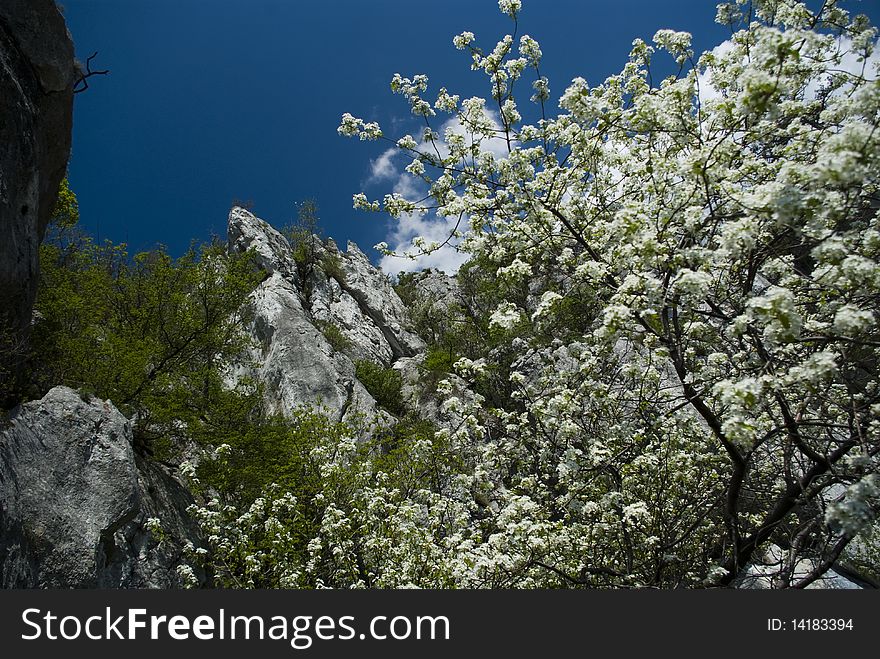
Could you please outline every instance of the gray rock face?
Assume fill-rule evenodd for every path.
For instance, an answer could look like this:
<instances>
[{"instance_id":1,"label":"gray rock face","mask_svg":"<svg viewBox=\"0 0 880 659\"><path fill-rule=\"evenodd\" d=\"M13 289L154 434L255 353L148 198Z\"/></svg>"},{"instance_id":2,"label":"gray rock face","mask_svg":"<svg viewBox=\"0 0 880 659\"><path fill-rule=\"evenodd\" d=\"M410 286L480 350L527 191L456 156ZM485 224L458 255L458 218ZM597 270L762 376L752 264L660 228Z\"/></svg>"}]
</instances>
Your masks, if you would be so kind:
<instances>
[{"instance_id":1,"label":"gray rock face","mask_svg":"<svg viewBox=\"0 0 880 659\"><path fill-rule=\"evenodd\" d=\"M419 273L415 284L417 302L424 304L430 304L438 309L445 310L462 303L460 287L455 277L446 274L442 272L432 270Z\"/></svg>"},{"instance_id":2,"label":"gray rock face","mask_svg":"<svg viewBox=\"0 0 880 659\"><path fill-rule=\"evenodd\" d=\"M55 387L42 399L19 406L0 435L0 584L4 587L44 587L53 588L179 586L176 570L177 560L169 542L164 548L142 525L149 515L162 519L178 546L186 539L197 539L192 523L187 521L184 509L192 500L183 488L153 465L139 465L133 452L131 427L127 419L110 403L96 399L85 401L72 389Z\"/></svg>"},{"instance_id":3,"label":"gray rock face","mask_svg":"<svg viewBox=\"0 0 880 659\"><path fill-rule=\"evenodd\" d=\"M357 301L341 286L337 280L326 276L320 269L312 277L311 311L315 320L324 327L332 326L339 330L349 344L346 351L353 360L368 360L386 365L390 364L395 358L394 353L381 330L370 317L365 315Z\"/></svg>"},{"instance_id":4,"label":"gray rock face","mask_svg":"<svg viewBox=\"0 0 880 659\"><path fill-rule=\"evenodd\" d=\"M358 304L365 318L369 319L381 332L395 359L402 357L411 357L425 349L425 343L415 334L406 329L407 311L388 279L382 272L373 266L367 257L354 243L349 241L347 245L347 250L342 259L342 265L345 277L339 284Z\"/></svg>"},{"instance_id":5,"label":"gray rock face","mask_svg":"<svg viewBox=\"0 0 880 659\"><path fill-rule=\"evenodd\" d=\"M356 378L354 360L365 359L387 365L399 358L416 354L424 348L424 343L406 328L406 310L386 278L357 247L350 243L347 252L340 252L333 243L314 245L314 263L304 272L299 273L288 241L267 223L242 208L233 208L228 218L229 249L238 252L255 251L257 265L268 275L250 297L253 313L251 332L258 345L253 355L254 369L242 368L234 376L254 375L264 386L270 411L286 414L303 405L320 405L336 420L370 419L378 414L376 402Z\"/></svg>"},{"instance_id":6,"label":"gray rock face","mask_svg":"<svg viewBox=\"0 0 880 659\"><path fill-rule=\"evenodd\" d=\"M113 534L132 519L138 511L137 480L128 421L111 405L97 401L86 403L72 390L56 387L41 400L21 406L0 439L0 464L3 486L2 494L3 586L84 587L97 586L97 555L104 542L112 541Z\"/></svg>"},{"instance_id":7,"label":"gray rock face","mask_svg":"<svg viewBox=\"0 0 880 659\"><path fill-rule=\"evenodd\" d=\"M467 306L457 279L442 272L430 270L414 274L409 311L412 317L419 319L419 328L425 338L435 342L445 333L466 320L463 309Z\"/></svg>"},{"instance_id":8,"label":"gray rock face","mask_svg":"<svg viewBox=\"0 0 880 659\"><path fill-rule=\"evenodd\" d=\"M274 273L251 294L250 300L254 313L251 331L259 346L254 356L257 379L265 385L269 412L288 414L302 405L316 405L324 407L334 420L346 420L348 415L356 412L371 413L375 408L375 402L355 377L355 367L345 355L333 349L325 337L312 323L301 302L297 289L278 272Z\"/></svg>"},{"instance_id":9,"label":"gray rock face","mask_svg":"<svg viewBox=\"0 0 880 659\"><path fill-rule=\"evenodd\" d=\"M28 326L36 289L38 269L38 248L55 202L59 185L64 175L70 151L72 118L73 86L77 76L73 45L62 17L53 0L3 0L0 4L0 149L0 313L6 316L0 323L16 332L24 332Z\"/></svg>"},{"instance_id":10,"label":"gray rock face","mask_svg":"<svg viewBox=\"0 0 880 659\"><path fill-rule=\"evenodd\" d=\"M412 356L424 350L424 342L406 327L409 321L408 312L386 276L372 264L363 252L353 243L349 242L347 252L341 252L331 239L327 246L317 245L318 266L311 272L307 304L315 320L324 325L332 325L342 333L351 345L346 353L354 359L366 359L389 367L396 359ZM334 272L326 271L324 264L328 261L337 264Z\"/></svg>"},{"instance_id":11,"label":"gray rock face","mask_svg":"<svg viewBox=\"0 0 880 659\"><path fill-rule=\"evenodd\" d=\"M257 265L268 274L279 272L284 278L293 282L298 282L296 267L288 241L281 233L243 208L235 207L230 211L228 222L228 242L230 250L241 253L253 248Z\"/></svg>"},{"instance_id":12,"label":"gray rock face","mask_svg":"<svg viewBox=\"0 0 880 659\"><path fill-rule=\"evenodd\" d=\"M162 466L150 461L136 457L135 461L139 507L133 519L115 532L112 543L104 543L98 557L104 564L98 573L98 586L104 588L179 588L181 581L176 571L176 566L191 562L183 556L182 547L188 540L198 547L201 543L201 533L197 524L185 511L194 501L190 492L166 472ZM159 519L165 539L158 539L145 527L149 518ZM201 584L206 580L203 570L194 566L194 573Z\"/></svg>"}]
</instances>

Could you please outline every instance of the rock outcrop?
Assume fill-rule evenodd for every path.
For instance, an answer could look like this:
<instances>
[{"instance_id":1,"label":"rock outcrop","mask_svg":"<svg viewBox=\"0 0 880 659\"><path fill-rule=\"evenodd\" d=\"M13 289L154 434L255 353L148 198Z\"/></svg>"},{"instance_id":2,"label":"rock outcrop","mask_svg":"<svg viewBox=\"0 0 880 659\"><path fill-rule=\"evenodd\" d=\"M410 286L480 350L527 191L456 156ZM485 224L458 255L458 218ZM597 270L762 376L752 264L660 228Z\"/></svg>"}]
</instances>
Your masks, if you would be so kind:
<instances>
[{"instance_id":1,"label":"rock outcrop","mask_svg":"<svg viewBox=\"0 0 880 659\"><path fill-rule=\"evenodd\" d=\"M430 270L420 272L415 274L414 288L416 304L427 305L438 314L448 314L453 308L464 305L461 289L456 278L440 271Z\"/></svg>"},{"instance_id":2,"label":"rock outcrop","mask_svg":"<svg viewBox=\"0 0 880 659\"><path fill-rule=\"evenodd\" d=\"M201 533L197 524L185 511L194 501L191 493L159 464L136 456L138 509L131 521L115 531L113 541L103 545L99 561L104 561L99 573L99 588L175 588L181 586L181 580L176 570L177 566L192 563L183 553L183 545L188 541L199 547L201 543ZM158 519L161 525L161 537L157 538L148 528L147 519ZM192 570L201 584L205 581L204 572L196 566Z\"/></svg>"},{"instance_id":3,"label":"rock outcrop","mask_svg":"<svg viewBox=\"0 0 880 659\"><path fill-rule=\"evenodd\" d=\"M348 357L332 347L320 330L315 327L303 306L295 285L275 271L251 294L250 303L253 308L252 334L259 344L251 359L257 366L252 374L245 370L239 374L254 375L264 386L269 412L287 414L304 405L316 405L324 408L334 420L351 420L351 415L358 413L369 415L377 408L375 402L356 378L354 365Z\"/></svg>"},{"instance_id":4,"label":"rock outcrop","mask_svg":"<svg viewBox=\"0 0 880 659\"><path fill-rule=\"evenodd\" d=\"M84 398L67 387L55 387L42 399L19 406L0 433L0 587L86 588L91 587L175 587L180 585L176 572L179 548L188 540L198 541L198 532L184 511L193 500L187 491L156 464L146 464L136 459L132 446L132 430L129 422L110 402ZM145 526L149 517L161 518L166 538L157 538Z\"/></svg>"},{"instance_id":5,"label":"rock outcrop","mask_svg":"<svg viewBox=\"0 0 880 659\"><path fill-rule=\"evenodd\" d=\"M411 357L425 349L425 343L415 334L406 328L408 312L385 274L373 266L367 257L354 243L349 241L341 260L344 277L338 282L341 288L355 300L362 314L363 322L377 328L383 336L392 356L389 362L402 357Z\"/></svg>"},{"instance_id":6,"label":"rock outcrop","mask_svg":"<svg viewBox=\"0 0 880 659\"><path fill-rule=\"evenodd\" d=\"M344 253L331 241L324 245L314 236L308 264L297 264L290 244L278 231L246 210L236 206L229 214L228 227L229 249L238 252L252 250L257 264L267 276L250 297L253 317L251 332L258 346L251 358L256 366L251 370L239 369L236 376L251 375L264 385L270 411L286 414L303 405L320 405L336 420L373 419L379 412L376 402L355 376L355 361L365 359L389 366L397 359L414 355L425 349L422 340L406 328L407 311L388 280L352 242Z\"/></svg>"},{"instance_id":7,"label":"rock outcrop","mask_svg":"<svg viewBox=\"0 0 880 659\"><path fill-rule=\"evenodd\" d=\"M15 332L24 332L29 324L36 290L38 270L38 248L54 206L59 185L65 173L71 146L73 88L77 75L73 45L63 19L54 0L3 0L0 4L0 151L0 315L0 323Z\"/></svg>"},{"instance_id":8,"label":"rock outcrop","mask_svg":"<svg viewBox=\"0 0 880 659\"><path fill-rule=\"evenodd\" d=\"M389 367L398 358L411 357L424 350L425 345L422 339L408 329L408 312L385 274L376 269L356 244L349 241L346 252L341 252L332 240L326 247L320 246L319 262L336 264L335 272L328 272L320 267L313 270L310 300L310 308L316 321L337 328L350 344L349 354L356 359L366 359Z\"/></svg>"}]
</instances>

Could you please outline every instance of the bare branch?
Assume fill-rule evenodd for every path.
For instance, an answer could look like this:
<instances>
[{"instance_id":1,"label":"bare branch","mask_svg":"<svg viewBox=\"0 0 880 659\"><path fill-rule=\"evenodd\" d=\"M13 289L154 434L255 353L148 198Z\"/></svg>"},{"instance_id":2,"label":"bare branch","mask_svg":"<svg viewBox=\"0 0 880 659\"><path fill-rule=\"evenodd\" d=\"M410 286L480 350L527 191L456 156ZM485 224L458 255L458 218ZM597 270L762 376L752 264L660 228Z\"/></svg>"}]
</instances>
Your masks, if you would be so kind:
<instances>
[{"instance_id":1,"label":"bare branch","mask_svg":"<svg viewBox=\"0 0 880 659\"><path fill-rule=\"evenodd\" d=\"M87 58L85 65L85 70L80 76L74 84L73 93L76 94L84 91L89 88L88 79L93 76L98 75L106 75L110 73L110 69L102 70L97 70L93 71L91 68L91 62L98 54L97 50Z\"/></svg>"}]
</instances>

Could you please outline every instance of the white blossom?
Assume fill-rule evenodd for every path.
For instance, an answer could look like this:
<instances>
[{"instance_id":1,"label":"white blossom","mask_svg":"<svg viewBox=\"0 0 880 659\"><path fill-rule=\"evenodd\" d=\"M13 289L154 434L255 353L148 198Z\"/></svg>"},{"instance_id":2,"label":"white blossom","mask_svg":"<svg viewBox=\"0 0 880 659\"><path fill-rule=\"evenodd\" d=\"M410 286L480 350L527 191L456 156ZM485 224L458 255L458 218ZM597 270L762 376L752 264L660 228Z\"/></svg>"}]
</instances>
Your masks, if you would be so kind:
<instances>
[{"instance_id":1,"label":"white blossom","mask_svg":"<svg viewBox=\"0 0 880 659\"><path fill-rule=\"evenodd\" d=\"M504 13L514 17L516 16L516 13L520 11L522 5L521 0L499 0L498 5L500 10Z\"/></svg>"},{"instance_id":2,"label":"white blossom","mask_svg":"<svg viewBox=\"0 0 880 659\"><path fill-rule=\"evenodd\" d=\"M494 326L504 329L512 329L522 318L521 311L517 308L515 304L508 302L502 302L491 315L489 321L490 326Z\"/></svg>"},{"instance_id":3,"label":"white blossom","mask_svg":"<svg viewBox=\"0 0 880 659\"><path fill-rule=\"evenodd\" d=\"M875 325L875 320L872 312L848 304L841 307L835 314L833 322L834 331L844 335L855 335Z\"/></svg>"},{"instance_id":4,"label":"white blossom","mask_svg":"<svg viewBox=\"0 0 880 659\"><path fill-rule=\"evenodd\" d=\"M474 41L475 37L474 33L467 31L465 31L453 38L453 43L456 48L461 50L467 47Z\"/></svg>"}]
</instances>

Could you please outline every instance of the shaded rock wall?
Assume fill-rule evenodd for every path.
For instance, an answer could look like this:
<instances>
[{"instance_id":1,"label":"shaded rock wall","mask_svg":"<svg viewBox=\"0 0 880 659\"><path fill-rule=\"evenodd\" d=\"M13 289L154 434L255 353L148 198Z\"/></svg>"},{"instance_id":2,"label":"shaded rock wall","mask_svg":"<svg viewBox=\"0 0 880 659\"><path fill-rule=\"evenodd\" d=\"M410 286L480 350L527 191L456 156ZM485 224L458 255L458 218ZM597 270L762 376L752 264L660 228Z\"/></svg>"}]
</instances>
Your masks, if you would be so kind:
<instances>
[{"instance_id":1,"label":"shaded rock wall","mask_svg":"<svg viewBox=\"0 0 880 659\"><path fill-rule=\"evenodd\" d=\"M28 326L36 290L38 270L38 249L55 202L59 185L65 173L70 151L74 84L77 76L73 45L63 19L53 0L3 0L0 4L0 149L0 314L6 315L0 321L15 331L24 332Z\"/></svg>"},{"instance_id":2,"label":"shaded rock wall","mask_svg":"<svg viewBox=\"0 0 880 659\"><path fill-rule=\"evenodd\" d=\"M91 587L174 587L180 585L176 572L180 548L188 539L198 544L197 530L184 511L193 500L187 491L156 464L146 464L137 459L132 448L131 423L108 401L86 399L67 387L55 387L41 400L20 405L0 432L0 587L86 588ZM149 516L161 519L168 540L154 537L143 525Z\"/></svg>"}]
</instances>

